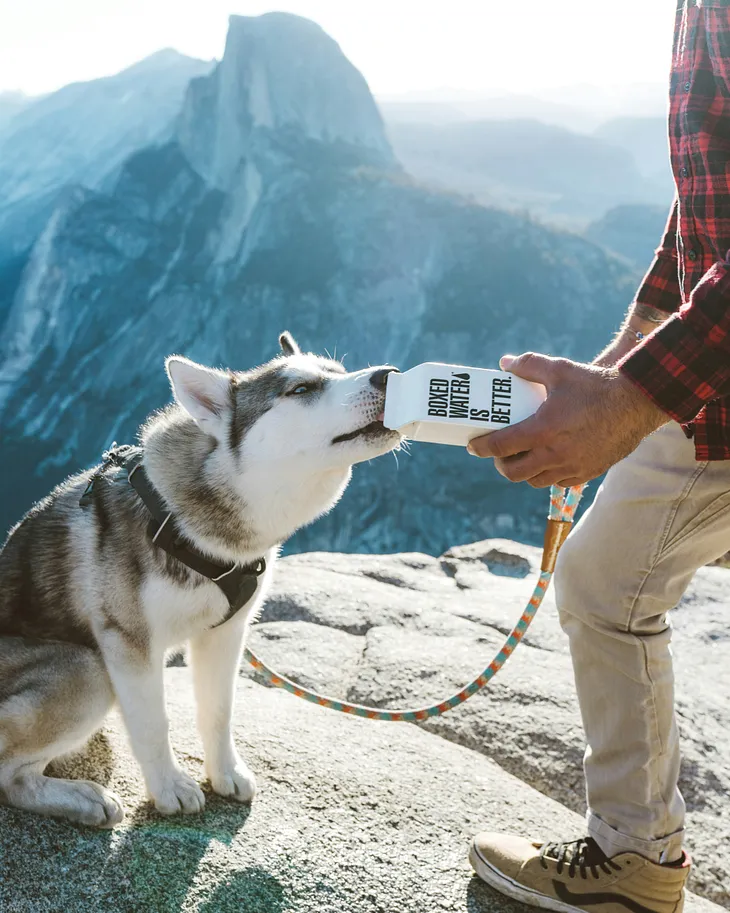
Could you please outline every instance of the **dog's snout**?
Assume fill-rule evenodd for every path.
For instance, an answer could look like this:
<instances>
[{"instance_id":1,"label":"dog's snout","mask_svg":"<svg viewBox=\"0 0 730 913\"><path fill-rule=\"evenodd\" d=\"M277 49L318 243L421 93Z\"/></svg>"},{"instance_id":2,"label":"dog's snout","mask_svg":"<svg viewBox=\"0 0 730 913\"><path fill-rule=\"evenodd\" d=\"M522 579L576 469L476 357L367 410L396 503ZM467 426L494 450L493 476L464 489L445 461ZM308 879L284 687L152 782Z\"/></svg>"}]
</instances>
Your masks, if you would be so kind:
<instances>
[{"instance_id":1,"label":"dog's snout","mask_svg":"<svg viewBox=\"0 0 730 913\"><path fill-rule=\"evenodd\" d=\"M387 380L388 375L392 373L399 373L397 368L391 367L386 367L374 371L370 378L370 384L376 389L384 392L386 388Z\"/></svg>"}]
</instances>

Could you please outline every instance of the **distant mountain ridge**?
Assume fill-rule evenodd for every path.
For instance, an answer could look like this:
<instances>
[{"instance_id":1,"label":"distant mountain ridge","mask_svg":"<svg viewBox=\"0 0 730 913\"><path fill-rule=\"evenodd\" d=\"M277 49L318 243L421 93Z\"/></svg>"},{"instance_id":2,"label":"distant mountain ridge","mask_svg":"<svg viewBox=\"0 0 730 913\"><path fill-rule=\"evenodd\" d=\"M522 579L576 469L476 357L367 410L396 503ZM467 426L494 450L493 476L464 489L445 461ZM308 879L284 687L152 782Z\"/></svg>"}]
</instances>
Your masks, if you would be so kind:
<instances>
[{"instance_id":1,"label":"distant mountain ridge","mask_svg":"<svg viewBox=\"0 0 730 913\"><path fill-rule=\"evenodd\" d=\"M66 191L34 245L0 336L0 467L7 489L0 507L0 525L6 526L67 472L95 461L112 440L130 441L146 414L170 400L162 359L172 351L212 364L245 369L274 355L278 333L289 327L307 348L345 351L350 368L388 361L406 367L426 359L492 366L502 353L530 347L586 359L603 345L618 323L635 286L633 271L589 241L536 224L528 218L479 206L451 194L428 190L406 174L390 147L380 114L364 79L322 30L297 16L270 14L258 18L232 17L224 58L210 73L192 80L167 142L155 142L133 153L101 191L78 187ZM337 511L297 536L293 548L416 549L438 553L454 542L472 540L490 532L533 538L541 534L544 496L524 487L508 487L491 467L454 448L421 446L401 457L399 470L390 458L360 468Z\"/></svg>"},{"instance_id":2,"label":"distant mountain ridge","mask_svg":"<svg viewBox=\"0 0 730 913\"><path fill-rule=\"evenodd\" d=\"M21 99L9 116L2 118L3 107L0 95L0 260L20 253L34 241L51 212L58 195L66 186L78 183L91 188L98 188L134 150L168 137L179 110L190 79L208 71L213 64L187 57L167 48L113 76L71 85L37 99Z\"/></svg>"},{"instance_id":3,"label":"distant mountain ridge","mask_svg":"<svg viewBox=\"0 0 730 913\"><path fill-rule=\"evenodd\" d=\"M378 101L388 121L393 123L417 120L422 123L435 123L459 120L500 120L509 119L532 120L582 133L591 133L605 123L618 118L639 119L666 118L668 83L658 82L608 86L581 84L548 88L535 85L531 93L517 92L499 94L476 90L472 91L443 88L379 97ZM433 113L449 111L447 119L417 117L418 110L424 113L430 109Z\"/></svg>"},{"instance_id":4,"label":"distant mountain ridge","mask_svg":"<svg viewBox=\"0 0 730 913\"><path fill-rule=\"evenodd\" d=\"M484 204L529 211L547 220L578 226L596 218L615 205L637 203L654 204L671 201L671 190L657 177L656 181L642 174L628 146L612 143L598 136L576 133L561 127L512 117L508 119L475 120L436 124L389 122L388 132L396 154L408 171L424 182L465 194Z\"/></svg>"},{"instance_id":5,"label":"distant mountain ridge","mask_svg":"<svg viewBox=\"0 0 730 913\"><path fill-rule=\"evenodd\" d=\"M590 224L585 232L585 236L592 241L618 254L643 274L648 268L653 258L654 252L661 244L668 215L667 207L643 205L625 205L613 208L598 220Z\"/></svg>"},{"instance_id":6,"label":"distant mountain ridge","mask_svg":"<svg viewBox=\"0 0 730 913\"><path fill-rule=\"evenodd\" d=\"M595 136L627 150L633 157L641 173L648 179L663 188L667 200L671 201L675 190L670 161L667 115L660 117L618 117L605 122L595 131Z\"/></svg>"}]
</instances>

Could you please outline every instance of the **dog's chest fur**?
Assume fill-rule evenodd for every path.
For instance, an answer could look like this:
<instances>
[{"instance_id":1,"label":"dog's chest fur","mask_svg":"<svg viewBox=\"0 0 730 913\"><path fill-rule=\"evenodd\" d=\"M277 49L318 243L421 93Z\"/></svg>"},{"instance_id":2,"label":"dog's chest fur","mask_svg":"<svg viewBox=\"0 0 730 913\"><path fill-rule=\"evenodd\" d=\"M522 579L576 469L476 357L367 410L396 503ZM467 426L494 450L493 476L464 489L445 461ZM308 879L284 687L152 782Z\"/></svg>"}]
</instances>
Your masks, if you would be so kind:
<instances>
[{"instance_id":1,"label":"dog's chest fur","mask_svg":"<svg viewBox=\"0 0 730 913\"><path fill-rule=\"evenodd\" d=\"M155 574L148 577L140 588L140 604L147 628L156 642L157 647L167 650L195 637L223 622L230 613L228 601L216 585L208 582L192 587L175 582L165 575ZM268 585L277 553L273 550L266 555L267 571L259 578L257 590L251 600L235 614L242 622L250 619L253 610L260 605Z\"/></svg>"}]
</instances>

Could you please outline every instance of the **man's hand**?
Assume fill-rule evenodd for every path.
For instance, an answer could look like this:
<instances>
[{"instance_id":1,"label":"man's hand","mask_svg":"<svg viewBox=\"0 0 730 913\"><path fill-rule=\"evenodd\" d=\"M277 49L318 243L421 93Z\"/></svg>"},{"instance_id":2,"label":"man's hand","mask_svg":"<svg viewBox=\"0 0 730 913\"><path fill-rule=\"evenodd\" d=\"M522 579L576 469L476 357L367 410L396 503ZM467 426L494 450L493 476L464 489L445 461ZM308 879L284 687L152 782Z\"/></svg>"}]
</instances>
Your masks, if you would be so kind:
<instances>
[{"instance_id":1,"label":"man's hand","mask_svg":"<svg viewBox=\"0 0 730 913\"><path fill-rule=\"evenodd\" d=\"M501 368L527 380L543 384L549 390L547 399L533 416L513 426L473 440L467 449L478 457L494 457L497 470L510 481L528 481L533 487L540 488L556 484L566 487L581 484L598 476L634 450L644 437L669 421L669 417L614 368L603 368L530 353L518 357L506 356L501 360Z\"/></svg>"}]
</instances>

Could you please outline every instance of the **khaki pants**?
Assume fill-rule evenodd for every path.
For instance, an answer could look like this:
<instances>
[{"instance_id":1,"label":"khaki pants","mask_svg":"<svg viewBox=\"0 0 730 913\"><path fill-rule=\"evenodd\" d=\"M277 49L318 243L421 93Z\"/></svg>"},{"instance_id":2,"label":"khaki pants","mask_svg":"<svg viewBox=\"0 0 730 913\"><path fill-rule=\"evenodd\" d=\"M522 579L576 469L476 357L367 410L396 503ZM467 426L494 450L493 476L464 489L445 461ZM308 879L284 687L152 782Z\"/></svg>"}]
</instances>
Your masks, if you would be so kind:
<instances>
[{"instance_id":1,"label":"khaki pants","mask_svg":"<svg viewBox=\"0 0 730 913\"><path fill-rule=\"evenodd\" d=\"M555 572L556 595L562 626L569 637L579 702L587 740L585 760L589 833L609 856L629 849L656 861L669 861L681 855L685 806L678 788L679 748L674 706L674 684L667 612L677 604L698 568L730 550L730 462L695 462L693 444L673 422L646 439L633 454L610 470L593 503L565 544Z\"/></svg>"}]
</instances>

